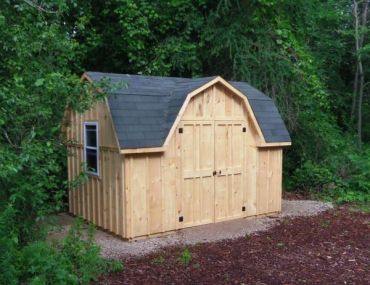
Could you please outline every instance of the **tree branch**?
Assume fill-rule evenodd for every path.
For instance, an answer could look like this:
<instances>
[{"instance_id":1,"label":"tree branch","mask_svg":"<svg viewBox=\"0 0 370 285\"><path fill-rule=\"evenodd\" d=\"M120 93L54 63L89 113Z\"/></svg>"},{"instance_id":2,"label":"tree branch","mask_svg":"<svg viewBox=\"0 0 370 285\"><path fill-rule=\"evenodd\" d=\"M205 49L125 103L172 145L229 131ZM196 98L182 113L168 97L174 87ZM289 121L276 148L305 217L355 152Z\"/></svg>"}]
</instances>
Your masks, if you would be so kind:
<instances>
[{"instance_id":1,"label":"tree branch","mask_svg":"<svg viewBox=\"0 0 370 285\"><path fill-rule=\"evenodd\" d=\"M49 13L51 14L55 14L59 12L57 11L48 10L44 8L39 4L36 3L31 0L23 0L25 3L41 12Z\"/></svg>"}]
</instances>

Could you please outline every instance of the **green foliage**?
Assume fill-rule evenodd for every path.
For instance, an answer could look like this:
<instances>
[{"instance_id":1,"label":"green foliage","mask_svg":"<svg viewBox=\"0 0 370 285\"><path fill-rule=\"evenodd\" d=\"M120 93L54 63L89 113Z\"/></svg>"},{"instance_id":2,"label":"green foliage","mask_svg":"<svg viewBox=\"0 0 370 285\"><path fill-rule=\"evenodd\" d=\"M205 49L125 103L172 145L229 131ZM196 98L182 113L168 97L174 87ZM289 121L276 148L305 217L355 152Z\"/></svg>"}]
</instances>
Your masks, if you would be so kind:
<instances>
[{"instance_id":1,"label":"green foliage","mask_svg":"<svg viewBox=\"0 0 370 285\"><path fill-rule=\"evenodd\" d=\"M13 223L15 214L15 210L10 206L9 206L0 213L0 284L10 284L8 285L19 284L17 282L20 272L18 259L19 255L18 250L18 246L19 242L17 232L17 227Z\"/></svg>"},{"instance_id":2,"label":"green foliage","mask_svg":"<svg viewBox=\"0 0 370 285\"><path fill-rule=\"evenodd\" d=\"M295 170L292 177L289 181L290 185L289 186L290 189L300 189L304 191L318 191L322 189L325 185L329 185L330 183L334 183L334 179L335 175L326 167L316 164L307 159L301 167Z\"/></svg>"},{"instance_id":3,"label":"green foliage","mask_svg":"<svg viewBox=\"0 0 370 285\"><path fill-rule=\"evenodd\" d=\"M64 240L53 244L43 241L35 241L24 247L21 253L21 261L23 268L23 279L29 284L88 284L104 272L117 271L123 270L123 265L118 261L107 261L100 256L100 248L93 242L94 230L93 226L90 226L87 233L85 238L82 229L82 220L76 219Z\"/></svg>"},{"instance_id":4,"label":"green foliage","mask_svg":"<svg viewBox=\"0 0 370 285\"><path fill-rule=\"evenodd\" d=\"M47 215L61 210L65 207L66 185L65 163L67 153L61 136L62 122L65 107L69 106L78 111L85 110L98 100L104 98L104 94L96 92L96 86L80 81L80 70L78 57L79 53L78 43L68 36L68 30L63 23L63 15L70 11L66 1L43 1L43 7L54 12L52 13L43 12L33 6L31 1L0 1L0 8L0 89L0 266L0 283L9 284L18 284L19 278L30 268L22 266L22 262L32 263L40 278L32 280L33 284L39 284L48 279L48 271L58 280L63 276L68 284L72 279L64 275L72 261L68 260L68 256L61 256L58 250L41 241L44 236L41 226ZM61 264L61 272L49 270L47 265ZM93 254L95 249L90 249L86 254ZM35 259L31 256L35 252Z\"/></svg>"},{"instance_id":5,"label":"green foliage","mask_svg":"<svg viewBox=\"0 0 370 285\"><path fill-rule=\"evenodd\" d=\"M49 243L42 241L36 241L31 243L24 248L22 252L22 263L24 267L25 279L28 284L78 284L78 277L72 273L72 264L70 260L58 252L56 248L52 247Z\"/></svg>"},{"instance_id":6,"label":"green foliage","mask_svg":"<svg viewBox=\"0 0 370 285\"><path fill-rule=\"evenodd\" d=\"M367 170L370 166L369 157L370 153L369 149L365 149L357 154L354 150L348 153L342 153L338 156L332 155L330 160L326 160L325 166L313 163L312 161L307 161L300 167L294 171L288 185L291 190L297 189L305 191L310 191L319 198L326 200L331 200L340 203L354 203L352 202L366 203L370 201L370 174Z\"/></svg>"},{"instance_id":7,"label":"green foliage","mask_svg":"<svg viewBox=\"0 0 370 285\"><path fill-rule=\"evenodd\" d=\"M101 2L87 3L80 1L68 18L69 27L73 30L74 38L84 44L80 48L84 51L82 57L85 68L114 72L141 73L159 75L168 75L175 71L183 75L200 75L201 63L198 53L198 32L202 27L203 21L202 8L206 5L204 0L193 1L181 0L172 1L124 0L110 0Z\"/></svg>"},{"instance_id":8,"label":"green foliage","mask_svg":"<svg viewBox=\"0 0 370 285\"><path fill-rule=\"evenodd\" d=\"M125 269L124 265L121 261L112 259L114 260L106 260L105 263L105 271L106 273L115 272L119 272L124 270Z\"/></svg>"},{"instance_id":9,"label":"green foliage","mask_svg":"<svg viewBox=\"0 0 370 285\"><path fill-rule=\"evenodd\" d=\"M191 253L188 248L185 248L181 253L181 254L178 258L177 260L183 265L189 265L192 259L192 257Z\"/></svg>"}]
</instances>

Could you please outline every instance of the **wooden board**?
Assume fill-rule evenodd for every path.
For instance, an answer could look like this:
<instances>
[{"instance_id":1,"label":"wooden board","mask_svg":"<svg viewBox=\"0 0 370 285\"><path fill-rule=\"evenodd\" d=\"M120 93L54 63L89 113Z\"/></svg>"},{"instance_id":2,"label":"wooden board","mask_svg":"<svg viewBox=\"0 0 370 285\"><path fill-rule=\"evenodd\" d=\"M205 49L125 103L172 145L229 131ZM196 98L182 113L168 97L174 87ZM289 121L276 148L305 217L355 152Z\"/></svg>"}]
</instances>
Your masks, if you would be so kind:
<instances>
[{"instance_id":1,"label":"wooden board","mask_svg":"<svg viewBox=\"0 0 370 285\"><path fill-rule=\"evenodd\" d=\"M83 159L83 122L99 122L99 156L100 176L89 176L88 181L80 186L69 189L69 210L72 214L81 216L85 219L103 228L122 236L126 236L125 231L124 198L122 161L123 157L120 152L115 135L110 115L109 109L106 102L98 102L93 108L83 114L67 110L64 120L64 131L68 144L69 155L68 156L68 178L70 182L74 181L82 171Z\"/></svg>"},{"instance_id":2,"label":"wooden board","mask_svg":"<svg viewBox=\"0 0 370 285\"><path fill-rule=\"evenodd\" d=\"M258 164L256 198L256 214L262 214L281 211L282 180L282 148L271 148L267 149L258 149Z\"/></svg>"},{"instance_id":3,"label":"wooden board","mask_svg":"<svg viewBox=\"0 0 370 285\"><path fill-rule=\"evenodd\" d=\"M245 159L245 150L246 132L243 132L243 128L246 128L246 124L242 121L215 121L215 169L217 173L215 177L215 221L217 222L237 218L244 216L245 207L244 200L245 185L244 181L245 169L244 165Z\"/></svg>"},{"instance_id":4,"label":"wooden board","mask_svg":"<svg viewBox=\"0 0 370 285\"><path fill-rule=\"evenodd\" d=\"M187 121L181 124L182 131L181 135L182 145L181 149L182 163L182 189L181 210L178 216L183 218L182 227L186 227L214 222L214 180L213 176L214 166L214 126L212 121Z\"/></svg>"}]
</instances>

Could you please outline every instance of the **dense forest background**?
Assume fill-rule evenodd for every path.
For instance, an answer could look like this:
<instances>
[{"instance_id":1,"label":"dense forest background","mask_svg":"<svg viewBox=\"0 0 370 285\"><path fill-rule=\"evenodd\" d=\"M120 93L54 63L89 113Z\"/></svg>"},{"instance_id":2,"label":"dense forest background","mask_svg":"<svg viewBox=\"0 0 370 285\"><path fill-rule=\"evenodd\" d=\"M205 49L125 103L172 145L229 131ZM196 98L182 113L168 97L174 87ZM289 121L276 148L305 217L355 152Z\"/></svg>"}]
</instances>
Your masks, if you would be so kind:
<instances>
[{"instance_id":1,"label":"dense forest background","mask_svg":"<svg viewBox=\"0 0 370 285\"><path fill-rule=\"evenodd\" d=\"M199 76L220 75L226 79L246 81L263 91L276 101L292 136L293 146L286 150L284 166L285 190L299 191L337 202L370 202L370 41L368 0L198 0L194 1L184 0L118 0L96 1L66 0L49 1L29 0L2 0L0 4L0 283L16 284L21 280L36 284L47 284L56 280L67 280L65 284L87 283L98 271L95 262L98 253L91 245L78 243L78 232L72 233L68 241L56 248L43 242L46 217L65 208L66 188L66 152L60 132L64 108L68 105L82 112L101 96L92 91L96 88L78 80L85 70L152 75L195 77Z\"/></svg>"}]
</instances>

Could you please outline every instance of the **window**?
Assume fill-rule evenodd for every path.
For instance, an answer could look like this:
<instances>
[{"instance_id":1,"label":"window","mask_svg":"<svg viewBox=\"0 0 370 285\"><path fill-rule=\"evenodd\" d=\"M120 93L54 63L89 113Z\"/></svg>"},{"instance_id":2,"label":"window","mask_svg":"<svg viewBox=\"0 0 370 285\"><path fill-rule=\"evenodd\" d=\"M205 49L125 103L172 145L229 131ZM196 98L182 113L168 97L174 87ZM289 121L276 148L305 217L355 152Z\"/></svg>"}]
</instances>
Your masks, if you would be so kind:
<instances>
[{"instance_id":1,"label":"window","mask_svg":"<svg viewBox=\"0 0 370 285\"><path fill-rule=\"evenodd\" d=\"M93 175L99 175L99 152L98 129L98 123L96 122L85 122L84 125L84 157L86 165L86 172Z\"/></svg>"}]
</instances>

